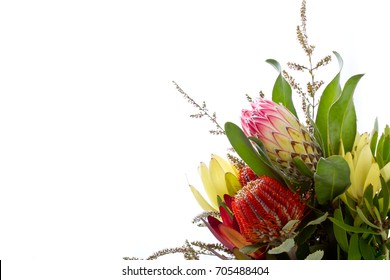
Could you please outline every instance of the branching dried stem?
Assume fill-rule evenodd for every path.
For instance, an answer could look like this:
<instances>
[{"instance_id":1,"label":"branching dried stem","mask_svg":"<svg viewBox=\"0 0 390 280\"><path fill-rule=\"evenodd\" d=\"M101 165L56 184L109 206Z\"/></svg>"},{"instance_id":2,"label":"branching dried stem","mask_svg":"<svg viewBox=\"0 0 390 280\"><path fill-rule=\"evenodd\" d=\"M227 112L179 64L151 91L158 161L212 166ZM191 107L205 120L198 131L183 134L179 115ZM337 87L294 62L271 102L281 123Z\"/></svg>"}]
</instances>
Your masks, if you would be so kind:
<instances>
[{"instance_id":1,"label":"branching dried stem","mask_svg":"<svg viewBox=\"0 0 390 280\"><path fill-rule=\"evenodd\" d=\"M233 256L231 252L221 244L213 243L205 243L200 241L196 241L190 242L186 240L183 246L179 247L163 249L156 252L145 259L148 260L155 260L161 257L172 254L181 253L186 260L199 260L201 256L215 256L221 259L227 260L228 259L233 259ZM124 257L123 260L143 260L138 258L132 257Z\"/></svg>"},{"instance_id":2,"label":"branching dried stem","mask_svg":"<svg viewBox=\"0 0 390 280\"><path fill-rule=\"evenodd\" d=\"M195 217L194 218L192 221L193 224L195 224L200 227L204 227L205 226L203 220L204 219L208 217L208 216L212 216L216 218L220 218L220 214L217 212L209 211L205 211Z\"/></svg>"},{"instance_id":3,"label":"branching dried stem","mask_svg":"<svg viewBox=\"0 0 390 280\"><path fill-rule=\"evenodd\" d=\"M299 43L308 58L309 64L308 66L303 65L298 63L291 62L287 63L288 68L295 71L308 72L310 77L310 81L306 85L305 92L299 83L286 71L283 71L283 75L290 84L293 89L298 93L301 98L302 104L302 109L306 117L306 123L310 130L311 128L311 121L309 120L314 120L315 116L315 110L317 105L316 100L316 93L321 87L324 83L323 81L317 81L315 78L315 71L322 67L327 65L331 60L331 56L329 55L323 58L319 61L313 67L313 54L315 46L309 44L306 25L307 21L306 12L306 2L307 1L303 0L300 11L301 23L296 29L297 37Z\"/></svg>"},{"instance_id":4,"label":"branching dried stem","mask_svg":"<svg viewBox=\"0 0 390 280\"><path fill-rule=\"evenodd\" d=\"M216 126L216 129L210 130L209 132L214 135L225 135L225 132L221 125L218 123L216 114L215 112L211 114L210 114L205 102L203 101L202 105L200 105L192 98L174 81L172 81L176 88L183 96L186 100L196 108L198 109L198 113L196 113L189 116L192 118L201 118L205 116L209 118L212 123Z\"/></svg>"}]
</instances>

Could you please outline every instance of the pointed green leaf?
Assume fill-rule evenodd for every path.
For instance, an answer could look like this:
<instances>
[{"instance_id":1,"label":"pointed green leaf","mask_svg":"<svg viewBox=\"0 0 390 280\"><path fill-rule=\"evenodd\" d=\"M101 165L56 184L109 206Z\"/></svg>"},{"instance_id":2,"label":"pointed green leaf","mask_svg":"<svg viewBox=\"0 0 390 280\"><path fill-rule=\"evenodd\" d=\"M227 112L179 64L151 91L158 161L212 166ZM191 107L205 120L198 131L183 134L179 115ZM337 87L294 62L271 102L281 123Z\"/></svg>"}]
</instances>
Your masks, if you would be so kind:
<instances>
[{"instance_id":1,"label":"pointed green leaf","mask_svg":"<svg viewBox=\"0 0 390 280\"><path fill-rule=\"evenodd\" d=\"M318 129L320 135L323 142L324 152L326 157L330 155L328 146L329 140L329 111L334 102L338 99L341 93L340 78L341 70L343 66L343 62L341 56L337 52L333 52L338 60L340 69L339 73L335 77L326 87L320 98L316 119L316 125Z\"/></svg>"},{"instance_id":2,"label":"pointed green leaf","mask_svg":"<svg viewBox=\"0 0 390 280\"><path fill-rule=\"evenodd\" d=\"M351 239L350 237L350 242L348 250L348 260L360 260L361 258L361 256L359 248L359 238L357 234L352 234Z\"/></svg>"},{"instance_id":3,"label":"pointed green leaf","mask_svg":"<svg viewBox=\"0 0 390 280\"><path fill-rule=\"evenodd\" d=\"M371 133L371 137L370 146L372 154L375 155L376 151L377 144L378 138L378 118L375 119L374 127Z\"/></svg>"},{"instance_id":4,"label":"pointed green leaf","mask_svg":"<svg viewBox=\"0 0 390 280\"><path fill-rule=\"evenodd\" d=\"M282 231L286 233L290 233L296 224L300 222L299 220L291 220L289 221L283 226Z\"/></svg>"},{"instance_id":5,"label":"pointed green leaf","mask_svg":"<svg viewBox=\"0 0 390 280\"><path fill-rule=\"evenodd\" d=\"M339 226L334 223L333 224L333 229L335 237L341 249L346 252L348 251L348 241L347 237L346 230ZM344 224L342 213L340 209L339 208L334 210L334 219L338 221L343 224Z\"/></svg>"},{"instance_id":6,"label":"pointed green leaf","mask_svg":"<svg viewBox=\"0 0 390 280\"><path fill-rule=\"evenodd\" d=\"M306 243L316 230L316 226L312 225L305 227L301 230L300 230L298 234L295 238L295 240L298 246L300 246Z\"/></svg>"},{"instance_id":7,"label":"pointed green leaf","mask_svg":"<svg viewBox=\"0 0 390 280\"><path fill-rule=\"evenodd\" d=\"M302 157L296 156L298 157L294 157L293 160L295 167L297 167L300 173L305 176L311 178L313 178L314 173L313 172L304 162L301 158Z\"/></svg>"},{"instance_id":8,"label":"pointed green leaf","mask_svg":"<svg viewBox=\"0 0 390 280\"><path fill-rule=\"evenodd\" d=\"M307 260L320 260L322 259L324 255L324 251L322 250L318 250L313 253L309 255L304 259Z\"/></svg>"},{"instance_id":9,"label":"pointed green leaf","mask_svg":"<svg viewBox=\"0 0 390 280\"><path fill-rule=\"evenodd\" d=\"M345 152L351 151L355 139L356 133L356 114L354 113L353 96L357 84L363 75L355 75L347 81L341 94L337 101L332 105L329 111L329 154L339 154L340 148L341 143L343 143Z\"/></svg>"},{"instance_id":10,"label":"pointed green leaf","mask_svg":"<svg viewBox=\"0 0 390 280\"><path fill-rule=\"evenodd\" d=\"M291 88L289 84L284 78L282 75L281 71L281 67L279 63L275 60L273 59L269 59L265 61L272 65L277 70L279 74L274 85L272 95L272 99L275 103L280 104L284 106L293 114L298 118L293 102L292 97L292 92Z\"/></svg>"},{"instance_id":11,"label":"pointed green leaf","mask_svg":"<svg viewBox=\"0 0 390 280\"><path fill-rule=\"evenodd\" d=\"M375 228L381 230L381 228L377 226L370 222L359 207L356 207L356 210L358 215L362 220L365 223L369 226L373 228Z\"/></svg>"},{"instance_id":12,"label":"pointed green leaf","mask_svg":"<svg viewBox=\"0 0 390 280\"><path fill-rule=\"evenodd\" d=\"M294 239L290 238L291 239L286 239L282 244L276 247L275 247L268 251L268 254L280 254L286 252L290 252L290 251L295 245Z\"/></svg>"},{"instance_id":13,"label":"pointed green leaf","mask_svg":"<svg viewBox=\"0 0 390 280\"><path fill-rule=\"evenodd\" d=\"M363 259L368 260L374 260L375 258L375 249L369 245L367 241L365 239L361 238L359 240L359 246L361 254L363 258Z\"/></svg>"},{"instance_id":14,"label":"pointed green leaf","mask_svg":"<svg viewBox=\"0 0 390 280\"><path fill-rule=\"evenodd\" d=\"M258 250L263 247L267 245L268 244L260 243L255 243L257 244L253 244L245 246L239 249L243 254L249 255L256 252Z\"/></svg>"},{"instance_id":15,"label":"pointed green leaf","mask_svg":"<svg viewBox=\"0 0 390 280\"><path fill-rule=\"evenodd\" d=\"M312 225L316 225L320 224L325 221L328 217L328 212L325 213L325 214L316 219L311 221L308 223L307 224L305 227Z\"/></svg>"},{"instance_id":16,"label":"pointed green leaf","mask_svg":"<svg viewBox=\"0 0 390 280\"><path fill-rule=\"evenodd\" d=\"M357 129L357 125L356 112L355 107L353 101L348 104L344 120L342 127L342 144L344 145L344 149L342 149L346 152L350 151L353 149L353 145L356 137Z\"/></svg>"},{"instance_id":17,"label":"pointed green leaf","mask_svg":"<svg viewBox=\"0 0 390 280\"><path fill-rule=\"evenodd\" d=\"M366 189L364 192L363 199L364 199L364 203L368 211L373 219L375 216L375 215L372 209L374 207L373 202L373 186L370 184Z\"/></svg>"},{"instance_id":18,"label":"pointed green leaf","mask_svg":"<svg viewBox=\"0 0 390 280\"><path fill-rule=\"evenodd\" d=\"M315 186L315 192L317 196L318 202L323 205L328 203L341 194L350 186L350 172L348 164L343 157L339 156L332 156L328 158L322 158L318 161L316 172L314 176Z\"/></svg>"},{"instance_id":19,"label":"pointed green leaf","mask_svg":"<svg viewBox=\"0 0 390 280\"><path fill-rule=\"evenodd\" d=\"M381 234L378 232L376 232L371 229L366 229L364 228L351 226L340 221L332 217L329 217L330 220L336 225L346 231L356 233L363 233L379 235Z\"/></svg>"},{"instance_id":20,"label":"pointed green leaf","mask_svg":"<svg viewBox=\"0 0 390 280\"><path fill-rule=\"evenodd\" d=\"M383 196L383 203L381 211L381 216L384 220L386 218L389 207L390 201L390 195L389 186L388 182L384 182L386 181L381 177L381 179L382 187L381 192Z\"/></svg>"},{"instance_id":21,"label":"pointed green leaf","mask_svg":"<svg viewBox=\"0 0 390 280\"><path fill-rule=\"evenodd\" d=\"M275 170L274 170L266 163L255 149L242 130L238 126L228 121L225 125L225 131L228 138L232 146L237 153L244 162L259 176L266 175L275 179L281 182L284 182L279 176Z\"/></svg>"}]
</instances>

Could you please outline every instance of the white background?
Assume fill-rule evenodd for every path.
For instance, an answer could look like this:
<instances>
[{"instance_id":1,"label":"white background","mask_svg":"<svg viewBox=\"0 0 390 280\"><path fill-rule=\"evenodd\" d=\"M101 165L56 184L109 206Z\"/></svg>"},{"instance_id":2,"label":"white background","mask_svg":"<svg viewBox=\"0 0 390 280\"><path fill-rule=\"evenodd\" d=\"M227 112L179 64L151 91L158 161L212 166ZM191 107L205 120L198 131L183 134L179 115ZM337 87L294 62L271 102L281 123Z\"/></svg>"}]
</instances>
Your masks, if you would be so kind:
<instances>
[{"instance_id":1,"label":"white background","mask_svg":"<svg viewBox=\"0 0 390 280\"><path fill-rule=\"evenodd\" d=\"M206 101L211 112L216 111L221 124L227 121L238 123L241 109L247 105L245 93L255 96L261 88L269 98L277 72L263 61L269 58L278 59L285 68L287 61L307 63L296 38L295 29L300 22L299 11L301 0L245 1L165 1L69 0L65 1L0 1L0 258L3 262L3 274L6 279L112 279L121 272L115 265L124 256L146 257L158 249L181 246L186 239L212 241L210 233L191 224L191 219L201 211L188 189L188 181L202 190L197 170L200 161L208 162L212 152L224 156L229 145L224 136L210 136L207 130L215 128L206 119L196 120L187 117L196 111L176 91L171 81L175 81L198 102ZM378 0L364 1L308 0L308 40L317 47L314 56L319 59L335 50L344 57L343 82L353 74L366 73L358 87L355 97L360 132L370 131L377 115L382 128L389 120L387 112L388 102L389 56L387 2ZM338 66L335 59L319 76L329 81L338 72Z\"/></svg>"}]
</instances>

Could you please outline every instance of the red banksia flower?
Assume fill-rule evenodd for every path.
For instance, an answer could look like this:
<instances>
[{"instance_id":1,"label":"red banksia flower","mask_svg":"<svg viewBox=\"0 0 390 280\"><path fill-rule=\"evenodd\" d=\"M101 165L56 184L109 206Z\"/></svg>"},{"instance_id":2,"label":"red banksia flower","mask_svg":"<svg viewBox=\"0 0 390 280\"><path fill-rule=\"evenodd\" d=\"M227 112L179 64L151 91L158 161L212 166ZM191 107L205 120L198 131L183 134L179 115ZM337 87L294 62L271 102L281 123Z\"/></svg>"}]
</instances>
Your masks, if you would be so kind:
<instances>
[{"instance_id":1,"label":"red banksia flower","mask_svg":"<svg viewBox=\"0 0 390 280\"><path fill-rule=\"evenodd\" d=\"M250 182L237 193L232 202L232 210L237 221L242 235L251 243L268 243L277 240L284 240L296 227L298 224L297 222L289 232L283 231L283 227L291 220L301 220L303 216L305 206L300 200L299 196L288 189L275 180L267 176L263 176L258 179Z\"/></svg>"},{"instance_id":2,"label":"red banksia flower","mask_svg":"<svg viewBox=\"0 0 390 280\"><path fill-rule=\"evenodd\" d=\"M259 178L258 177L248 166L243 166L245 167L240 168L238 174L238 178L241 185L243 186L247 185L247 183L255 180Z\"/></svg>"}]
</instances>

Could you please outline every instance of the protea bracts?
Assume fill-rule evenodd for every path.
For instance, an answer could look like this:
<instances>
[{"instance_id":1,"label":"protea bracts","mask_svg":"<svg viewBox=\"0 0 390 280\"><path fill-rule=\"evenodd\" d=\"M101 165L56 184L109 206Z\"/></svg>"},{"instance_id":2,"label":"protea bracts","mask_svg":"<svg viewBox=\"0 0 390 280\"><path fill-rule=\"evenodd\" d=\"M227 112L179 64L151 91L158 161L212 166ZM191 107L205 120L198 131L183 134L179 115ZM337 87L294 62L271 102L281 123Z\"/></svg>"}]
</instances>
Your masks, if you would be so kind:
<instances>
[{"instance_id":1,"label":"protea bracts","mask_svg":"<svg viewBox=\"0 0 390 280\"><path fill-rule=\"evenodd\" d=\"M322 154L321 150L314 138L290 111L283 106L261 98L251 102L252 110L242 110L241 122L244 133L249 137L254 137L259 139L263 144L269 157L282 172L286 175L294 178L299 181L306 179L301 174L293 162L293 158L297 157L301 158L308 168L314 172L318 161Z\"/></svg>"}]
</instances>

